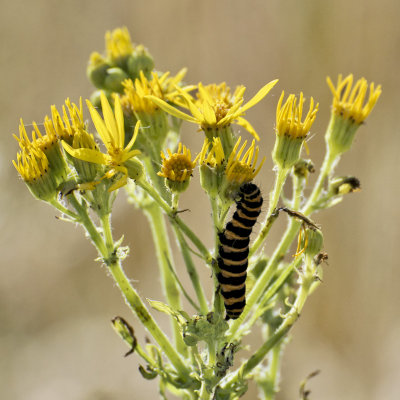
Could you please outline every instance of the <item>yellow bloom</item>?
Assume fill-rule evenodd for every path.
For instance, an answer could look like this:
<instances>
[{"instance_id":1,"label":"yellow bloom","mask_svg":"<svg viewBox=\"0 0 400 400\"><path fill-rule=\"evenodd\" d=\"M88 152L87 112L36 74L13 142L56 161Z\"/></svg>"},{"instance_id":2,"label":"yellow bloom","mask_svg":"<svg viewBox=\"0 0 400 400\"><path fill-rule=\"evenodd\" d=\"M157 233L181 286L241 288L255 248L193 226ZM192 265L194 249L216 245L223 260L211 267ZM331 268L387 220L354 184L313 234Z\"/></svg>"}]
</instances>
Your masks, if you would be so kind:
<instances>
[{"instance_id":1,"label":"yellow bloom","mask_svg":"<svg viewBox=\"0 0 400 400\"><path fill-rule=\"evenodd\" d=\"M213 168L214 168L223 164L225 160L224 150L220 138L213 138L212 144L206 137L201 151L199 155L199 161L200 165L205 164Z\"/></svg>"},{"instance_id":2,"label":"yellow bloom","mask_svg":"<svg viewBox=\"0 0 400 400\"><path fill-rule=\"evenodd\" d=\"M12 160L14 166L17 170L25 182L33 182L39 179L48 172L49 165L47 158L42 150L33 146L28 147L30 148L26 148L17 154L17 162Z\"/></svg>"},{"instance_id":3,"label":"yellow bloom","mask_svg":"<svg viewBox=\"0 0 400 400\"><path fill-rule=\"evenodd\" d=\"M93 123L107 150L107 155L95 149L85 148L74 149L70 145L63 141L62 143L65 150L71 155L76 158L86 161L104 165L110 168L103 178L111 178L119 172L123 174L110 188L109 191L115 190L126 184L129 173L128 161L139 154L140 150L131 150L134 144L139 131L140 121L136 124L133 136L127 146L124 148L125 135L123 114L121 104L118 97L115 98L115 114L112 109L103 91L101 94L101 101L104 121L88 99L87 103ZM140 169L139 163L135 166Z\"/></svg>"},{"instance_id":4,"label":"yellow bloom","mask_svg":"<svg viewBox=\"0 0 400 400\"><path fill-rule=\"evenodd\" d=\"M258 160L259 147L255 145L255 140L253 140L251 145L244 155L241 157L244 150L245 150L247 144L246 140L238 151L238 149L241 141L241 137L239 137L232 152L229 157L226 168L226 176L228 181L237 183L238 184L246 183L252 181L256 175L257 175L265 161L265 156L257 168L255 168Z\"/></svg>"},{"instance_id":5,"label":"yellow bloom","mask_svg":"<svg viewBox=\"0 0 400 400\"><path fill-rule=\"evenodd\" d=\"M34 145L30 145L17 154L17 161L12 161L14 166L27 185L33 195L39 199L42 200L51 202L56 197L58 184L55 176L49 165L48 159L42 150Z\"/></svg>"},{"instance_id":6,"label":"yellow bloom","mask_svg":"<svg viewBox=\"0 0 400 400\"><path fill-rule=\"evenodd\" d=\"M183 68L175 77L170 77L170 72L166 72L160 77L154 72L152 72L152 79L149 81L141 70L140 75L140 79L136 79L134 83L131 79L128 79L123 82L124 90L124 94L121 98L121 103L123 107L129 110L133 113L138 112L142 112L152 114L160 108L147 97L152 96L171 102L175 102L180 97L179 94L175 88L182 80L186 73L187 69ZM185 92L194 88L193 86L188 86L182 89Z\"/></svg>"},{"instance_id":7,"label":"yellow bloom","mask_svg":"<svg viewBox=\"0 0 400 400\"><path fill-rule=\"evenodd\" d=\"M44 154L47 160L48 166L51 170L54 179L59 183L63 182L68 174L68 168L65 162L64 157L59 145L59 140L56 133L53 122L47 115L44 121L45 134L43 135L34 121L32 124L34 129L32 133L32 140L29 139L22 118L20 121L19 129L20 137L13 135L18 142L23 153L30 154L39 150Z\"/></svg>"},{"instance_id":8,"label":"yellow bloom","mask_svg":"<svg viewBox=\"0 0 400 400\"><path fill-rule=\"evenodd\" d=\"M189 179L192 174L194 168L196 164L198 157L192 162L191 159L191 153L189 149L181 143L179 143L178 150L176 153L172 154L169 149L167 150L169 157L167 158L162 151L161 153L162 161L162 167L161 172L158 172L158 175L165 178L175 182L183 182Z\"/></svg>"},{"instance_id":9,"label":"yellow bloom","mask_svg":"<svg viewBox=\"0 0 400 400\"><path fill-rule=\"evenodd\" d=\"M314 101L311 96L309 110L302 123L303 104L305 100L302 93L300 93L300 97L297 105L297 99L294 94L290 94L282 107L284 95L283 91L278 103L276 114L276 131L278 135L287 136L294 138L305 138L307 135L315 119L319 104L317 103L314 108Z\"/></svg>"},{"instance_id":10,"label":"yellow bloom","mask_svg":"<svg viewBox=\"0 0 400 400\"><path fill-rule=\"evenodd\" d=\"M106 49L107 57L111 60L120 58L129 55L134 51L133 46L128 29L125 27L121 28L118 28L112 31L107 31L105 37Z\"/></svg>"},{"instance_id":11,"label":"yellow bloom","mask_svg":"<svg viewBox=\"0 0 400 400\"><path fill-rule=\"evenodd\" d=\"M212 85L204 87L200 82L198 86L199 90L199 97L197 101L177 87L177 89L184 99L187 107L190 111L192 115L184 113L162 100L153 96L149 96L154 103L175 117L200 125L203 130L223 128L233 123L235 123L243 127L247 130L258 140L260 139L248 121L243 118L246 111L262 100L275 85L279 80L274 80L265 85L257 94L244 105L242 105L244 100L243 95L246 88L240 87L235 93L235 97L230 99L233 103L227 102L226 91L223 90L224 84L220 84L220 89L216 91L216 85Z\"/></svg>"},{"instance_id":12,"label":"yellow bloom","mask_svg":"<svg viewBox=\"0 0 400 400\"><path fill-rule=\"evenodd\" d=\"M82 98L80 98L79 107L74 103L71 103L70 99L68 98L62 108L63 113L62 116L54 105L51 108L52 116L52 120L57 136L61 139L65 141L69 144L71 144L73 140L75 133L81 131L86 130L85 121L84 123L83 115Z\"/></svg>"},{"instance_id":13,"label":"yellow bloom","mask_svg":"<svg viewBox=\"0 0 400 400\"><path fill-rule=\"evenodd\" d=\"M329 77L327 77L327 82L333 94L333 113L346 119L353 121L357 124L361 124L368 116L374 107L382 91L380 84L375 88L374 82L369 85L369 98L367 99L368 84L365 78L360 79L353 85L353 75L351 74L344 78L339 74L336 88Z\"/></svg>"}]
</instances>

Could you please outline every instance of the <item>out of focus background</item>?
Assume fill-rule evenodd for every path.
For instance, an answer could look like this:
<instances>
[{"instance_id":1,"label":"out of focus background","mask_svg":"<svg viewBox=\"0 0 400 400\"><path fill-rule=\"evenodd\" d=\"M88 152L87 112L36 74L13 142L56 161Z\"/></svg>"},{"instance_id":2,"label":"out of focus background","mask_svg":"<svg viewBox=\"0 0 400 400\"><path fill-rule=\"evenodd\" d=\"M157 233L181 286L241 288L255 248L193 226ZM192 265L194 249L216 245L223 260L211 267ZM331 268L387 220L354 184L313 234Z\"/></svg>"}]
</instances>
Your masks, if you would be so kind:
<instances>
[{"instance_id":1,"label":"out of focus background","mask_svg":"<svg viewBox=\"0 0 400 400\"><path fill-rule=\"evenodd\" d=\"M0 65L1 180L0 197L1 254L0 307L0 389L2 399L25 400L69 399L92 400L159 398L155 381L145 381L137 370L139 360L136 354L124 359L125 346L111 329L110 319L116 315L125 316L136 328L138 324L103 268L94 261L96 253L80 228L58 221L54 208L33 199L11 163L17 152L17 143L10 134L17 133L20 116L27 125L34 120L41 123L53 103L60 107L68 96L74 101L89 96L92 90L85 73L89 53L95 50L104 52L104 31L127 25L134 43L143 43L153 55L158 70L176 72L184 66L188 67L187 81L208 83L225 81L231 86L245 84L248 98L271 79L280 78L279 84L262 102L248 112L248 117L262 138L261 147L264 154L270 155L274 139L274 112L281 90L313 96L321 105L309 142L310 156L319 168L324 152L323 137L330 113L331 94L325 81L327 74L335 81L338 73L351 74L383 85L383 93L371 115L358 132L353 149L342 158L337 174L358 176L362 184L362 192L347 196L341 204L312 218L323 227L329 263L325 268L323 283L306 305L284 355L280 399L298 399L299 382L317 368L322 372L309 382L310 399L347 400L400 399L400 347L399 189L400 33L399 25L400 7L397 0L331 1L310 0L128 1L2 1L0 17L1 60ZM124 234L132 253L124 265L143 297L161 300L153 247L144 216L126 203L122 190L115 206L113 224L116 237ZM197 173L181 205L192 210L183 216L209 245L210 228L207 224L208 202L199 187ZM194 126L184 123L183 140L196 154L203 139ZM273 182L272 162L269 157L256 181L267 195ZM272 245L279 240L279 227L270 235ZM203 283L209 286L211 282L208 270L202 272ZM255 389L251 387L244 399L256 399ZM145 333L137 327L137 337L143 344ZM184 273L180 258L176 256L178 269Z\"/></svg>"}]
</instances>

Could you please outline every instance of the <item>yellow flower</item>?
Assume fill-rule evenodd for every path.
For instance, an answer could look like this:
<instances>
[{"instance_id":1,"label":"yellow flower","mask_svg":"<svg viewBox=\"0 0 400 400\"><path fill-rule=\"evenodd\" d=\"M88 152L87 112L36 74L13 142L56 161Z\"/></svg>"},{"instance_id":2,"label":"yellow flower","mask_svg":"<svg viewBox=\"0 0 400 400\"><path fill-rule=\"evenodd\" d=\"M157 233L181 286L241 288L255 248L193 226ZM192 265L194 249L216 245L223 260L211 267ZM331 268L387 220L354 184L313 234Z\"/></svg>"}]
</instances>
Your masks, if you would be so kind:
<instances>
[{"instance_id":1,"label":"yellow flower","mask_svg":"<svg viewBox=\"0 0 400 400\"><path fill-rule=\"evenodd\" d=\"M121 28L118 28L112 31L107 31L105 37L106 49L107 57L111 60L120 58L129 55L134 51L133 47L128 29L125 27Z\"/></svg>"},{"instance_id":2,"label":"yellow flower","mask_svg":"<svg viewBox=\"0 0 400 400\"><path fill-rule=\"evenodd\" d=\"M175 182L183 182L189 179L192 174L194 168L196 164L198 157L192 162L191 159L191 153L189 149L181 143L179 143L178 150L176 153L172 154L169 149L167 150L169 157L167 158L162 151L161 153L162 161L162 167L161 172L158 172L158 175L165 178Z\"/></svg>"},{"instance_id":3,"label":"yellow flower","mask_svg":"<svg viewBox=\"0 0 400 400\"><path fill-rule=\"evenodd\" d=\"M52 120L46 115L44 122L45 134L43 135L34 121L32 124L34 129L32 133L32 140L29 139L22 119L20 120L19 131L20 135L19 139L15 134L13 136L18 142L22 152L29 154L33 151L36 152L39 150L44 154L48 162L48 166L51 170L54 180L60 183L64 181L69 171L62 152L59 145L59 140Z\"/></svg>"},{"instance_id":4,"label":"yellow flower","mask_svg":"<svg viewBox=\"0 0 400 400\"><path fill-rule=\"evenodd\" d=\"M311 96L309 110L302 123L303 104L305 100L302 93L300 93L300 97L297 105L297 99L294 94L290 94L282 107L284 95L283 91L278 103L276 114L276 131L278 135L287 136L294 138L305 138L307 135L315 119L319 104L317 103L314 108L314 101Z\"/></svg>"},{"instance_id":5,"label":"yellow flower","mask_svg":"<svg viewBox=\"0 0 400 400\"><path fill-rule=\"evenodd\" d=\"M17 170L25 182L33 182L39 179L48 172L49 165L47 158L42 150L33 146L24 149L17 154L17 162L12 160L14 166Z\"/></svg>"},{"instance_id":6,"label":"yellow flower","mask_svg":"<svg viewBox=\"0 0 400 400\"><path fill-rule=\"evenodd\" d=\"M182 80L186 73L187 69L180 70L177 75L169 78L170 72L165 73L159 77L156 72L152 72L152 79L148 80L142 71L140 71L140 79L136 79L134 83L130 78L123 82L124 89L124 93L121 97L121 103L123 107L129 110L133 113L138 112L143 112L148 114L152 114L160 108L147 97L152 96L171 102L175 102L180 97L179 94L175 88ZM188 86L182 89L186 92L193 89L193 86Z\"/></svg>"},{"instance_id":7,"label":"yellow flower","mask_svg":"<svg viewBox=\"0 0 400 400\"><path fill-rule=\"evenodd\" d=\"M125 135L123 114L121 104L118 97L115 98L115 114L112 109L103 91L101 94L101 102L104 119L104 121L88 99L87 104L93 122L107 150L107 155L95 149L85 148L74 149L70 145L63 141L62 143L65 150L72 156L81 160L103 165L107 166L110 170L100 179L111 178L118 173L122 173L122 177L117 180L110 188L109 191L115 190L121 187L127 183L127 178L132 176L130 168L136 168L138 174L142 173L140 161L130 159L140 154L140 150L131 150L134 144L139 131L140 121L136 124L133 136L127 146L124 148ZM128 161L137 161L134 166Z\"/></svg>"},{"instance_id":8,"label":"yellow flower","mask_svg":"<svg viewBox=\"0 0 400 400\"><path fill-rule=\"evenodd\" d=\"M27 185L33 195L39 199L42 200L51 202L56 197L58 184L55 176L49 165L48 159L41 149L33 145L30 145L22 149L22 151L17 154L17 161L12 160L14 166Z\"/></svg>"},{"instance_id":9,"label":"yellow flower","mask_svg":"<svg viewBox=\"0 0 400 400\"><path fill-rule=\"evenodd\" d=\"M249 182L253 180L260 170L262 166L265 161L265 156L257 168L255 168L258 160L259 147L255 145L255 140L253 140L251 145L244 155L241 157L244 150L245 150L247 144L246 140L238 151L238 149L241 141L241 137L239 137L232 152L229 157L226 168L226 176L228 181L240 184Z\"/></svg>"},{"instance_id":10,"label":"yellow flower","mask_svg":"<svg viewBox=\"0 0 400 400\"><path fill-rule=\"evenodd\" d=\"M85 121L84 123L83 115L82 98L80 98L79 107L74 103L71 103L69 97L65 102L65 104L62 108L63 113L62 116L54 105L51 108L52 116L52 120L57 136L61 139L65 141L69 144L71 144L73 140L74 134L80 131L86 130Z\"/></svg>"},{"instance_id":11,"label":"yellow flower","mask_svg":"<svg viewBox=\"0 0 400 400\"><path fill-rule=\"evenodd\" d=\"M216 85L212 85L204 87L200 82L198 86L199 90L199 97L197 101L177 87L177 89L184 99L187 107L190 111L192 115L184 113L162 100L153 96L149 96L154 103L175 117L200 125L203 130L223 128L233 123L235 123L243 127L247 130L259 141L259 137L247 120L243 118L246 111L262 100L275 85L279 80L274 80L265 85L259 92L244 105L242 106L244 100L243 96L245 88L241 87L235 92L235 96L231 99L233 103L226 102L227 96L222 89L224 84L220 84L221 90L215 90Z\"/></svg>"},{"instance_id":12,"label":"yellow flower","mask_svg":"<svg viewBox=\"0 0 400 400\"><path fill-rule=\"evenodd\" d=\"M199 155L199 160L200 166L204 164L213 168L214 168L223 164L225 160L225 156L221 140L218 136L218 138L213 138L212 144L206 137L202 149Z\"/></svg>"},{"instance_id":13,"label":"yellow flower","mask_svg":"<svg viewBox=\"0 0 400 400\"><path fill-rule=\"evenodd\" d=\"M361 124L368 116L374 107L382 91L380 84L375 88L374 82L369 85L369 98L367 99L368 84L365 78L362 78L357 81L352 88L353 82L353 75L351 74L344 78L339 74L336 88L329 77L327 77L327 82L333 94L333 113L343 118L354 122L357 124Z\"/></svg>"}]
</instances>

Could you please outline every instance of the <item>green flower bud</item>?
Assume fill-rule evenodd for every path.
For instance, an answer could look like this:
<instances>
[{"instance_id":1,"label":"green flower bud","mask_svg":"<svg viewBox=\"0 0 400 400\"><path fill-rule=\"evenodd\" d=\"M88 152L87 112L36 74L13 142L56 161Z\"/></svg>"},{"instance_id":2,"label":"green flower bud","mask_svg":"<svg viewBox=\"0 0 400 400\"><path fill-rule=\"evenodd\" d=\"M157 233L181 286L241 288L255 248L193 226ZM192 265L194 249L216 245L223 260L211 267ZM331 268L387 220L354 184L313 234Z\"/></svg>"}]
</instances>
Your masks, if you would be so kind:
<instances>
[{"instance_id":1,"label":"green flower bud","mask_svg":"<svg viewBox=\"0 0 400 400\"><path fill-rule=\"evenodd\" d=\"M106 87L105 82L108 74L107 72L112 66L107 62L103 56L96 52L91 54L87 69L87 76L94 86L100 89L104 89Z\"/></svg>"},{"instance_id":2,"label":"green flower bud","mask_svg":"<svg viewBox=\"0 0 400 400\"><path fill-rule=\"evenodd\" d=\"M146 78L150 80L151 74L152 69L153 71L154 65L154 61L152 57L148 52L143 46L137 46L134 51L127 59L127 70L132 80L139 78L141 70Z\"/></svg>"},{"instance_id":3,"label":"green flower bud","mask_svg":"<svg viewBox=\"0 0 400 400\"><path fill-rule=\"evenodd\" d=\"M128 177L133 180L138 180L143 176L144 170L143 164L138 160L136 158L132 158L124 162L124 165L127 169L128 173Z\"/></svg>"},{"instance_id":4,"label":"green flower bud","mask_svg":"<svg viewBox=\"0 0 400 400\"><path fill-rule=\"evenodd\" d=\"M321 230L310 227L306 227L304 231L304 235L302 240L302 244L305 248L305 254L313 257L320 253L323 247L323 235Z\"/></svg>"},{"instance_id":5,"label":"green flower bud","mask_svg":"<svg viewBox=\"0 0 400 400\"><path fill-rule=\"evenodd\" d=\"M123 89L123 87L122 82L129 77L128 76L122 69L121 69L117 67L112 67L114 68L109 68L107 71L107 75L104 81L104 88L112 92L115 92L122 93Z\"/></svg>"}]
</instances>

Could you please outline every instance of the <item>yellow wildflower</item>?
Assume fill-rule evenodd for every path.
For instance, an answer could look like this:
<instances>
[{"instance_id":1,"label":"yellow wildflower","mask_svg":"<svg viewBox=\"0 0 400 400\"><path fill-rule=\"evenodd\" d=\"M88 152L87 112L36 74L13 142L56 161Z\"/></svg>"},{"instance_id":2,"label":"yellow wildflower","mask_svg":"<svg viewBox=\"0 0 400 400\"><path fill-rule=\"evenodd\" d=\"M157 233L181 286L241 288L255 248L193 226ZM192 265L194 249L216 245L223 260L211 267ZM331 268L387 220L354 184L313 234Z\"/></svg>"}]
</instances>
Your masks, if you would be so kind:
<instances>
[{"instance_id":1,"label":"yellow wildflower","mask_svg":"<svg viewBox=\"0 0 400 400\"><path fill-rule=\"evenodd\" d=\"M121 28L118 28L112 31L107 31L105 35L105 40L107 57L111 60L117 59L123 57L130 55L134 51L133 47L128 29L125 27Z\"/></svg>"},{"instance_id":2,"label":"yellow wildflower","mask_svg":"<svg viewBox=\"0 0 400 400\"><path fill-rule=\"evenodd\" d=\"M329 77L327 77L327 82L333 94L333 113L345 119L353 121L357 124L361 124L365 120L372 110L381 94L382 90L380 84L375 88L374 82L369 85L369 98L367 99L368 84L365 78L360 79L353 85L353 73L344 78L339 74L336 88Z\"/></svg>"},{"instance_id":3,"label":"yellow wildflower","mask_svg":"<svg viewBox=\"0 0 400 400\"><path fill-rule=\"evenodd\" d=\"M124 108L130 110L131 113L143 112L148 114L152 114L160 108L147 97L152 96L171 102L175 102L180 97L179 94L175 88L182 80L186 73L187 69L183 69L175 76L170 78L170 72L165 73L159 77L156 72L152 72L152 80L147 79L142 71L140 71L140 79L136 79L134 83L130 78L123 82L124 89L124 93L121 97L121 103ZM193 89L193 86L188 86L183 89L185 92Z\"/></svg>"},{"instance_id":4,"label":"yellow wildflower","mask_svg":"<svg viewBox=\"0 0 400 400\"><path fill-rule=\"evenodd\" d=\"M158 172L158 175L172 181L178 182L182 182L188 180L192 174L194 168L196 164L198 157L192 162L191 159L191 153L189 149L181 143L179 143L178 150L174 155L169 149L167 150L169 157L167 158L162 151L161 153L162 161L162 167L161 172Z\"/></svg>"},{"instance_id":5,"label":"yellow wildflower","mask_svg":"<svg viewBox=\"0 0 400 400\"><path fill-rule=\"evenodd\" d=\"M118 97L115 98L115 114L112 109L103 91L101 94L101 101L104 121L88 99L87 103L93 123L107 150L107 155L98 150L91 148L83 148L75 149L65 142L62 142L64 148L70 155L81 160L103 165L110 168L102 178L111 178L118 173L122 173L122 177L117 180L108 190L111 191L118 189L127 183L128 176L132 178L136 173L138 178L142 172L141 162L131 159L140 154L140 150L131 150L134 144L139 131L140 121L136 124L133 136L127 146L124 148L125 136L123 114L121 104ZM129 161L135 161L135 163L129 163Z\"/></svg>"},{"instance_id":6,"label":"yellow wildflower","mask_svg":"<svg viewBox=\"0 0 400 400\"><path fill-rule=\"evenodd\" d=\"M241 140L241 137L239 137L228 160L225 173L228 181L240 184L249 182L253 180L260 170L265 160L265 156L257 168L256 167L259 151L259 147L255 145L255 140L253 140L251 145L242 158L242 154L246 147L247 143L246 140L238 151Z\"/></svg>"},{"instance_id":7,"label":"yellow wildflower","mask_svg":"<svg viewBox=\"0 0 400 400\"><path fill-rule=\"evenodd\" d=\"M190 111L192 116L180 111L171 105L160 99L153 96L148 97L161 108L172 115L178 118L200 125L203 130L223 128L235 123L245 128L258 140L260 139L248 121L243 118L246 111L262 100L275 85L279 80L274 80L265 85L260 91L243 106L243 95L245 88L241 87L235 94L232 104L226 104L226 96L223 90L216 91L214 85L205 87L200 82L198 86L200 95L197 101L177 87L177 89L184 99L187 107ZM216 94L222 94L222 98L215 98Z\"/></svg>"},{"instance_id":8,"label":"yellow wildflower","mask_svg":"<svg viewBox=\"0 0 400 400\"><path fill-rule=\"evenodd\" d=\"M274 148L272 154L274 162L282 169L289 169L297 163L300 157L300 153L304 142L316 117L318 109L318 102L314 107L314 101L311 96L309 109L307 114L302 122L303 114L303 107L305 100L301 92L299 99L293 94L289 95L286 101L283 105L284 91L282 93L277 106L276 117L276 139Z\"/></svg>"},{"instance_id":9,"label":"yellow wildflower","mask_svg":"<svg viewBox=\"0 0 400 400\"><path fill-rule=\"evenodd\" d=\"M276 113L276 134L289 136L293 138L305 138L309 132L312 125L315 119L319 104L317 103L314 108L314 101L311 96L309 110L302 123L303 104L305 100L301 91L297 105L297 99L294 94L290 94L282 107L282 104L284 96L284 91L283 91L279 100Z\"/></svg>"},{"instance_id":10,"label":"yellow wildflower","mask_svg":"<svg viewBox=\"0 0 400 400\"><path fill-rule=\"evenodd\" d=\"M200 165L205 164L213 168L214 168L223 164L225 160L224 150L220 138L213 138L213 140L211 143L206 137L202 149L199 155L199 161Z\"/></svg>"}]
</instances>

